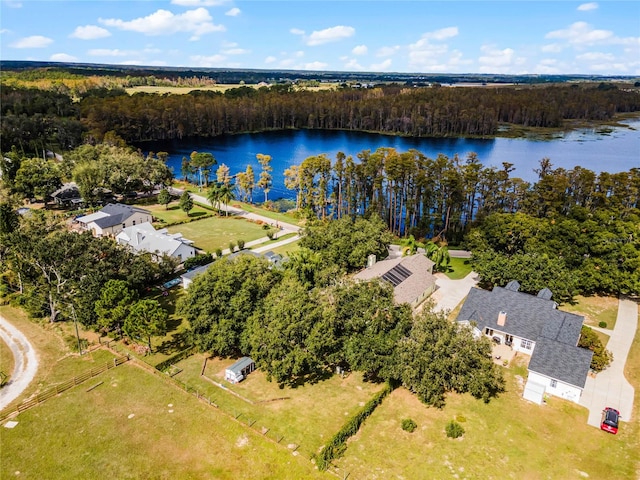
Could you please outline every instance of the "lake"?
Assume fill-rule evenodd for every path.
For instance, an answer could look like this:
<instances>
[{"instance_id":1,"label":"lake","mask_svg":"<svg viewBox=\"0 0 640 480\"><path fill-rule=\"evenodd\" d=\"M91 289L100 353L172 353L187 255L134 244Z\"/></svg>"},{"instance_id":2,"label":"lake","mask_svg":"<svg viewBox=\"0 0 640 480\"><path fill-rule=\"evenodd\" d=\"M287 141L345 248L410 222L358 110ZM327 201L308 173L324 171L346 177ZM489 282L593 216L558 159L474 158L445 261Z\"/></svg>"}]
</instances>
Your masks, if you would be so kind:
<instances>
[{"instance_id":1,"label":"lake","mask_svg":"<svg viewBox=\"0 0 640 480\"><path fill-rule=\"evenodd\" d=\"M475 152L483 165L501 168L503 162L513 163L515 169L510 176L533 182L537 177L534 171L543 157L548 157L555 168L560 167L571 169L578 165L598 173L604 171L612 173L626 171L634 167L640 167L640 118L624 122L631 128L615 128L603 134L591 129L573 131L553 140L514 139L414 138L345 131L296 130L230 135L206 139L196 139L192 138L167 142L148 142L139 146L144 151L164 151L170 153L167 163L172 169L176 177L180 177L181 161L184 156L189 157L192 151L213 153L219 165L224 163L229 167L232 175L246 169L247 165L252 165L257 182L261 168L256 159L258 153L272 155L273 187L269 195L270 199L293 198L295 194L284 187L284 170L293 165L299 165L307 157L326 153L333 161L339 151L352 155L357 162L356 154L367 149L373 151L380 147L392 147L401 152L414 148L432 159L441 153L451 158L456 154L464 160L470 152ZM258 189L253 197L259 202L264 196Z\"/></svg>"}]
</instances>

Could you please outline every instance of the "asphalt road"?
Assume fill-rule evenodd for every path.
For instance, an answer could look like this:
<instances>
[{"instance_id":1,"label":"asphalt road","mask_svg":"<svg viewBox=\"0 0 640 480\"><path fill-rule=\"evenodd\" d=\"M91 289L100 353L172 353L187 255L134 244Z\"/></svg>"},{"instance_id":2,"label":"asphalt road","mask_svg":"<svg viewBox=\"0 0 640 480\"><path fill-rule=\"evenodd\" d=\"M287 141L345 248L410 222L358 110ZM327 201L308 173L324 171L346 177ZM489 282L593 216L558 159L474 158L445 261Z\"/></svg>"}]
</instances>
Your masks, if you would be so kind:
<instances>
[{"instance_id":1,"label":"asphalt road","mask_svg":"<svg viewBox=\"0 0 640 480\"><path fill-rule=\"evenodd\" d=\"M14 359L14 368L9 381L5 386L0 389L0 410L3 409L20 395L27 387L34 378L38 368L38 359L36 353L31 344L21 331L19 330L0 315L0 338L6 343L13 353Z\"/></svg>"}]
</instances>

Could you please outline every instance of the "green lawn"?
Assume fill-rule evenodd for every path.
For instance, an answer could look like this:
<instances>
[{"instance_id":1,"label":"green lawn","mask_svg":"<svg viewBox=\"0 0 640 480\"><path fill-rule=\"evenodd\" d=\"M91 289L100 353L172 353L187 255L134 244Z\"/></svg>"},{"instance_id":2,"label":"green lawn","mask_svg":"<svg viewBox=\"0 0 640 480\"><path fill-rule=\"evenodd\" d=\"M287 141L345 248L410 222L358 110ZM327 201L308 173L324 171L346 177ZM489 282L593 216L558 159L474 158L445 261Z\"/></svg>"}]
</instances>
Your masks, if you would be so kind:
<instances>
[{"instance_id":1,"label":"green lawn","mask_svg":"<svg viewBox=\"0 0 640 480\"><path fill-rule=\"evenodd\" d=\"M4 341L0 340L0 371L6 376L4 381L9 381L9 380L14 368L14 358L10 349L7 344L4 343Z\"/></svg>"},{"instance_id":2,"label":"green lawn","mask_svg":"<svg viewBox=\"0 0 640 480\"><path fill-rule=\"evenodd\" d=\"M580 295L575 297L575 304L563 304L560 308L567 311L585 316L585 324L596 326L602 321L606 322L608 329L613 329L616 322L619 301L617 297L607 296L597 296L597 295L586 297Z\"/></svg>"},{"instance_id":3,"label":"green lawn","mask_svg":"<svg viewBox=\"0 0 640 480\"><path fill-rule=\"evenodd\" d=\"M261 226L257 224L244 219L231 216L229 217L221 216L223 217L212 217L184 224L172 226L167 229L169 233L180 233L186 238L193 241L196 247L208 252L214 252L218 248L224 249L229 248L229 243L233 242L237 245L237 241L241 239L247 242L261 238L266 237L266 233Z\"/></svg>"},{"instance_id":4,"label":"green lawn","mask_svg":"<svg viewBox=\"0 0 640 480\"><path fill-rule=\"evenodd\" d=\"M165 206L156 204L152 205L144 205L143 208L152 212L153 216L160 221L158 227L160 227L164 224L170 224L180 222L185 222L200 218L206 215L213 215L213 211L204 208L198 205L194 205L194 207L188 214L179 208L177 201L174 201L165 208Z\"/></svg>"},{"instance_id":5,"label":"green lawn","mask_svg":"<svg viewBox=\"0 0 640 480\"><path fill-rule=\"evenodd\" d=\"M283 256L283 258L288 257L288 255L301 249L299 241L296 241L273 249L272 250L273 252L279 254Z\"/></svg>"},{"instance_id":6,"label":"green lawn","mask_svg":"<svg viewBox=\"0 0 640 480\"><path fill-rule=\"evenodd\" d=\"M463 258L450 258L449 270L445 273L450 279L455 280L461 279L467 276L472 270L471 264L469 259Z\"/></svg>"},{"instance_id":7,"label":"green lawn","mask_svg":"<svg viewBox=\"0 0 640 480\"><path fill-rule=\"evenodd\" d=\"M184 370L174 377L201 392L224 411L234 416L239 415L246 421L255 421L257 426L269 428L275 439L283 435L282 442L288 444L294 443L300 446L299 450L303 455L308 457L319 449L341 426L352 415L383 386L364 382L360 374L352 374L344 378L336 375L325 381L294 388L287 387L280 389L276 383L268 382L264 373L258 370L252 373L240 384L232 385L224 380L224 369L233 363L232 359L208 359L205 375L256 404L251 404L221 389L200 375L205 357L199 353L179 363L178 367Z\"/></svg>"},{"instance_id":8,"label":"green lawn","mask_svg":"<svg viewBox=\"0 0 640 480\"><path fill-rule=\"evenodd\" d=\"M415 396L401 388L392 393L364 424L357 436L350 441L344 457L337 462L342 475L348 473L350 478L400 478L423 479L445 478L510 479L610 479L636 478L640 464L640 426L637 403L633 422L623 423L618 435L610 435L586 424L587 410L573 403L552 397L542 406L530 403L522 399L522 385L515 373L526 376L524 369L513 367L505 370L508 391L488 404L474 399L469 395L449 395L444 409L429 408L419 402ZM457 419L466 432L462 438L454 440L446 437L444 427L451 419ZM413 433L404 432L400 426L402 418L411 418L419 425ZM636 336L635 351L640 347ZM637 363L633 370L638 371L640 367Z\"/></svg>"},{"instance_id":9,"label":"green lawn","mask_svg":"<svg viewBox=\"0 0 640 480\"><path fill-rule=\"evenodd\" d=\"M246 426L165 381L161 378L129 363L100 374L88 383L75 387L16 417L18 424L14 429L0 428L0 477L44 480L65 478L88 479L96 478L131 479L293 479L332 478L316 471L310 461L302 455L294 456L291 450L265 438L257 431ZM105 382L87 393L87 389L100 381Z\"/></svg>"}]
</instances>

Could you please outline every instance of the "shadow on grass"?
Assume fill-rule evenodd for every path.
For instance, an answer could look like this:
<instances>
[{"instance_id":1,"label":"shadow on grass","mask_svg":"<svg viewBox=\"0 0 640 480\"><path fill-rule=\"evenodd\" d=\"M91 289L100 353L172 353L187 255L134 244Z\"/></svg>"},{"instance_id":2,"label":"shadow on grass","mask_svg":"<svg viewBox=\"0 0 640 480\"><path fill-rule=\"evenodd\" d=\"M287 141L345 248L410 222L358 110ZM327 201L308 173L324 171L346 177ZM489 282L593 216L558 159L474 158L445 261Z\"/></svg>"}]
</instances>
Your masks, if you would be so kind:
<instances>
[{"instance_id":1,"label":"shadow on grass","mask_svg":"<svg viewBox=\"0 0 640 480\"><path fill-rule=\"evenodd\" d=\"M188 331L185 331L176 333L168 340L166 340L160 345L155 348L155 353L160 353L166 355L174 354L186 349L190 346L189 340L189 336Z\"/></svg>"}]
</instances>

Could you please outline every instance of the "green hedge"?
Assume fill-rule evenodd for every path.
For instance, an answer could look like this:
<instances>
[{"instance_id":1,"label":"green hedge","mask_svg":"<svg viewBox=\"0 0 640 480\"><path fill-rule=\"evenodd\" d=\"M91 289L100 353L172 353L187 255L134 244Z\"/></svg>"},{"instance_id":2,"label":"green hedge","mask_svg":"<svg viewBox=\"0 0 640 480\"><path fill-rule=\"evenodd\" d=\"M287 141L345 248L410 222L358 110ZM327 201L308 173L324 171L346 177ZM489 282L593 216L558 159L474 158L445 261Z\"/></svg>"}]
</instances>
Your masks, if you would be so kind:
<instances>
[{"instance_id":1,"label":"green hedge","mask_svg":"<svg viewBox=\"0 0 640 480\"><path fill-rule=\"evenodd\" d=\"M164 371L174 364L178 362L191 355L196 350L193 346L179 352L160 363L155 366L156 369L160 371Z\"/></svg>"},{"instance_id":2,"label":"green hedge","mask_svg":"<svg viewBox=\"0 0 640 480\"><path fill-rule=\"evenodd\" d=\"M332 460L340 457L346 449L346 440L357 433L362 424L374 411L381 402L393 389L391 385L388 384L378 393L357 413L346 422L343 426L329 441L323 448L319 455L313 455L319 470L324 471L330 466Z\"/></svg>"}]
</instances>

